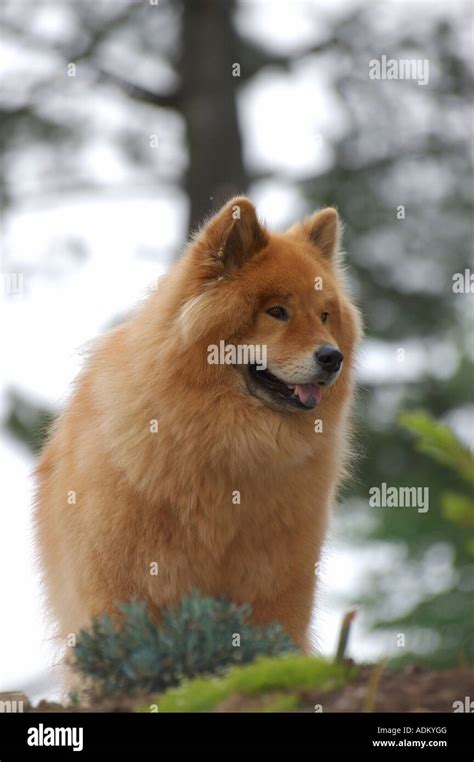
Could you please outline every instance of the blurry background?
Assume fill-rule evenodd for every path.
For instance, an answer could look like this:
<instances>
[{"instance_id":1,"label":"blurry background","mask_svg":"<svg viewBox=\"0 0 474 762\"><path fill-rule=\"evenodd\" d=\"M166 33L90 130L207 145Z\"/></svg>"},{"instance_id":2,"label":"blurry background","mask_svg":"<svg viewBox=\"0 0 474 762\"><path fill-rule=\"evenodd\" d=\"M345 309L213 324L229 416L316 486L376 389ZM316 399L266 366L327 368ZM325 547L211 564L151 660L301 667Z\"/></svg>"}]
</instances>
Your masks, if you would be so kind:
<instances>
[{"instance_id":1,"label":"blurry background","mask_svg":"<svg viewBox=\"0 0 474 762\"><path fill-rule=\"evenodd\" d=\"M367 335L359 360L358 439L359 463L334 522L321 569L316 628L321 650L333 652L340 620L348 605L359 605L350 653L358 660L389 654L396 659L422 658L441 666L474 661L474 554L472 503L459 472L415 450L414 439L399 423L400 411L421 408L448 425L458 439L472 446L474 425L473 376L467 349L473 326L472 292L454 293L452 276L470 267L472 238L472 113L467 96L472 84L472 4L459 1L244 0L2 0L0 52L2 148L2 199L1 242L5 285L1 295L3 316L2 467L3 498L0 519L0 689L26 689L32 696L55 695L47 676L50 658L31 543L31 472L46 426L63 405L86 343L121 319L161 273L178 257L190 229L232 193L248 192L269 226L282 227L320 206L336 204L345 223L345 240L354 294L365 314ZM370 507L369 488L381 485L430 487L430 511ZM368 62L380 57L428 60L430 81L370 79ZM422 420L428 440L449 436Z\"/></svg>"}]
</instances>

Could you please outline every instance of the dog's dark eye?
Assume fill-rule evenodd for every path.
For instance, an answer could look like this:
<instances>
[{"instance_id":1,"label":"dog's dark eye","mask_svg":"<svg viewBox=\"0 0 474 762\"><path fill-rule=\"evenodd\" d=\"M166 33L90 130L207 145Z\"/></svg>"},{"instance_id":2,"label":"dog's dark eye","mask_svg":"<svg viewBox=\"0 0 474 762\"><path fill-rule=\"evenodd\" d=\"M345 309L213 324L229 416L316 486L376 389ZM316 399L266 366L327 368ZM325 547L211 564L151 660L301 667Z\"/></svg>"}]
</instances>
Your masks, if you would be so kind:
<instances>
[{"instance_id":1,"label":"dog's dark eye","mask_svg":"<svg viewBox=\"0 0 474 762\"><path fill-rule=\"evenodd\" d=\"M321 315L321 320L323 324L327 322L329 315L329 313L327 312L323 312Z\"/></svg>"},{"instance_id":2,"label":"dog's dark eye","mask_svg":"<svg viewBox=\"0 0 474 762\"><path fill-rule=\"evenodd\" d=\"M278 305L268 309L266 312L271 316L279 320L287 321L289 317L287 310L283 307Z\"/></svg>"}]
</instances>

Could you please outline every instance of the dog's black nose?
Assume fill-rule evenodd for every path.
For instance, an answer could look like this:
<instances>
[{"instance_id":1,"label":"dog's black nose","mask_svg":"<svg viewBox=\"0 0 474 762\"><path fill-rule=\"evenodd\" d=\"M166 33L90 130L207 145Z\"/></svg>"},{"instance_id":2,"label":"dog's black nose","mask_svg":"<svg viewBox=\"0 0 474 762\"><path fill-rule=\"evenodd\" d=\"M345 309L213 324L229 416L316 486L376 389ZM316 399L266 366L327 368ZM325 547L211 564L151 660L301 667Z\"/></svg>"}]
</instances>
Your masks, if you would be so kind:
<instances>
[{"instance_id":1,"label":"dog's black nose","mask_svg":"<svg viewBox=\"0 0 474 762\"><path fill-rule=\"evenodd\" d=\"M336 348L330 345L323 345L315 354L316 359L324 370L331 373L338 371L341 366L343 359L343 354Z\"/></svg>"}]
</instances>

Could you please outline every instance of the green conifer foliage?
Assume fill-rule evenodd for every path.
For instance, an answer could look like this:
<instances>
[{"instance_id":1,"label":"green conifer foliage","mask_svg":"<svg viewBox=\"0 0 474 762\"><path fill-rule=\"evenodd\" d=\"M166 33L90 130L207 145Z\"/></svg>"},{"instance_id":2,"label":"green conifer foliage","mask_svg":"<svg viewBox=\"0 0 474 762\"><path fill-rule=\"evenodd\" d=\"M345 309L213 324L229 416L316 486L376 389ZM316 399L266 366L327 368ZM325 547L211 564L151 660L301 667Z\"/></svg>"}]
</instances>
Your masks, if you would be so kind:
<instances>
[{"instance_id":1,"label":"green conifer foliage","mask_svg":"<svg viewBox=\"0 0 474 762\"><path fill-rule=\"evenodd\" d=\"M179 604L166 609L159 625L154 622L144 603L136 600L116 606L122 616L114 617L104 614L94 620L90 628L80 632L74 654L74 667L77 672L86 677L105 695L119 695L163 690L178 683L183 679L205 674L218 674L231 665L248 663L261 655L273 656L298 650L277 622L261 628L250 624L251 606L236 604L225 598L208 598L194 590L190 595L183 597Z\"/></svg>"}]
</instances>

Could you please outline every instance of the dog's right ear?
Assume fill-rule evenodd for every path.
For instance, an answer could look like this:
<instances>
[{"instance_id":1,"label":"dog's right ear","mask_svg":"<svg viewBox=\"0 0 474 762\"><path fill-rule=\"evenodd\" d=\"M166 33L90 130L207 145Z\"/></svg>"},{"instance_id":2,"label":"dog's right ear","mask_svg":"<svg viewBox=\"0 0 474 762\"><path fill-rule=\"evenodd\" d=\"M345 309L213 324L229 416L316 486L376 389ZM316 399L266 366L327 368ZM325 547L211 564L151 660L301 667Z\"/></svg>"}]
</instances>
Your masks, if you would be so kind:
<instances>
[{"instance_id":1,"label":"dog's right ear","mask_svg":"<svg viewBox=\"0 0 474 762\"><path fill-rule=\"evenodd\" d=\"M255 208L245 196L232 198L205 226L198 235L196 243L205 255L209 265L216 268L217 274L228 275L245 264L248 260L268 243L268 233L258 220Z\"/></svg>"},{"instance_id":2,"label":"dog's right ear","mask_svg":"<svg viewBox=\"0 0 474 762\"><path fill-rule=\"evenodd\" d=\"M269 235L263 226L259 223L254 206L246 197L240 196L232 199L202 227L192 242L187 260L182 260L186 267L189 262L192 266L186 269L185 298L178 315L178 322L182 340L182 347L186 348L206 336L207 343L212 332L218 337L223 330L230 336L242 327L246 312L250 314L251 300L244 300L240 289L219 288L218 281L228 278L231 287L231 277L268 243ZM212 284L215 288L205 288Z\"/></svg>"}]
</instances>

